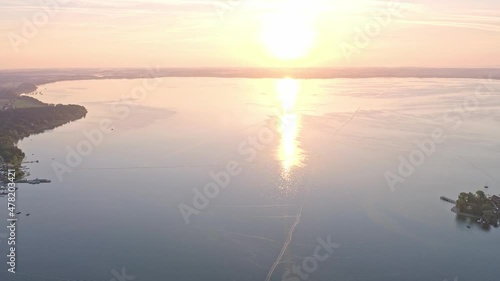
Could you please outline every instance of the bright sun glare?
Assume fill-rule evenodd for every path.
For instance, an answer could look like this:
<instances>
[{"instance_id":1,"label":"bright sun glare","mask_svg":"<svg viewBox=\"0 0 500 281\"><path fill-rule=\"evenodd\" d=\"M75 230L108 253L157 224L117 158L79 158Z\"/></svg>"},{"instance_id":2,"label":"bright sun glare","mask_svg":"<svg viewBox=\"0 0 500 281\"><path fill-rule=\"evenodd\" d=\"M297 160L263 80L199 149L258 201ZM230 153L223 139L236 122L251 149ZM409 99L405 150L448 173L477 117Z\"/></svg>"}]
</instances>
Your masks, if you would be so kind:
<instances>
[{"instance_id":1,"label":"bright sun glare","mask_svg":"<svg viewBox=\"0 0 500 281\"><path fill-rule=\"evenodd\" d=\"M298 142L297 137L300 129L299 122L299 116L296 111L297 100L300 89L300 84L298 80L289 78L285 78L277 81L276 87L279 99L282 106L282 112L280 116L281 124L281 139L278 156L282 166L282 175L284 179L288 179L291 171L294 166L301 166L302 162L302 151Z\"/></svg>"},{"instance_id":2,"label":"bright sun glare","mask_svg":"<svg viewBox=\"0 0 500 281\"><path fill-rule=\"evenodd\" d=\"M289 7L274 14L267 19L264 25L264 29L262 33L262 39L263 43L272 56L285 60L290 60L302 58L307 55L314 43L315 35L314 29L310 19L300 11L300 6L296 6L295 8L289 8Z\"/></svg>"}]
</instances>

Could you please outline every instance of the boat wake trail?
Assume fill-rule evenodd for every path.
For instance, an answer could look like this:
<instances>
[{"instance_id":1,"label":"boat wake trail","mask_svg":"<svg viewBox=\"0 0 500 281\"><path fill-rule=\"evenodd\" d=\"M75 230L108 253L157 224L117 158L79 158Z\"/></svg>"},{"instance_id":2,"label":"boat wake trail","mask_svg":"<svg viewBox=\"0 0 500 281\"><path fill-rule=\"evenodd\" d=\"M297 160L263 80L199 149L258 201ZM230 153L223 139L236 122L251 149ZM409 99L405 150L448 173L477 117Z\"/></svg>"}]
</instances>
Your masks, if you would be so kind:
<instances>
[{"instance_id":1,"label":"boat wake trail","mask_svg":"<svg viewBox=\"0 0 500 281\"><path fill-rule=\"evenodd\" d=\"M287 239L284 244L279 255L268 273L265 281L269 281L275 269L279 264L291 241L292 240L294 231L296 227L300 222L302 210L303 206L301 206L297 214L296 219L295 221L291 227L289 232L288 233Z\"/></svg>"}]
</instances>

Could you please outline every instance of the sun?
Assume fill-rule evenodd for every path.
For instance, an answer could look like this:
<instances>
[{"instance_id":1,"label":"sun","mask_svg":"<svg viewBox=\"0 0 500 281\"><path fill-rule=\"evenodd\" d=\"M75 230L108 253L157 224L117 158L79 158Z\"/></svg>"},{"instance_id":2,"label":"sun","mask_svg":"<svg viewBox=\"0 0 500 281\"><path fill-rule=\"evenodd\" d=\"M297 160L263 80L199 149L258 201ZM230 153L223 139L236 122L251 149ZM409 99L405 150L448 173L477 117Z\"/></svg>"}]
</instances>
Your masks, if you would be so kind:
<instances>
[{"instance_id":1,"label":"sun","mask_svg":"<svg viewBox=\"0 0 500 281\"><path fill-rule=\"evenodd\" d=\"M296 11L284 11L270 16L265 22L262 33L262 42L271 55L277 58L285 60L290 60L299 59L306 56L314 44L315 34L313 26L309 20L302 16Z\"/></svg>"}]
</instances>

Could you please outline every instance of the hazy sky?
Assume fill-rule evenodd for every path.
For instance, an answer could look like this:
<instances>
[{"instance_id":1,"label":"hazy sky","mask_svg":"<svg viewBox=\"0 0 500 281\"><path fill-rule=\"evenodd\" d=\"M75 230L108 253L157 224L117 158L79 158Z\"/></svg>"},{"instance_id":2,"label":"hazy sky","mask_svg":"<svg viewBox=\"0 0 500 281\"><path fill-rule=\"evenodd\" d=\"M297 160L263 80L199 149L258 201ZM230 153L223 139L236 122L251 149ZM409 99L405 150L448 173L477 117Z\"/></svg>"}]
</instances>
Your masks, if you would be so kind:
<instances>
[{"instance_id":1,"label":"hazy sky","mask_svg":"<svg viewBox=\"0 0 500 281\"><path fill-rule=\"evenodd\" d=\"M500 67L500 0L416 0L408 2L390 1L332 0L283 1L271 0L86 0L1 0L0 5L0 68L79 67L141 67L148 66L175 67L215 67L236 66L240 67L297 66L337 67L350 66L410 66L433 67Z\"/></svg>"}]
</instances>

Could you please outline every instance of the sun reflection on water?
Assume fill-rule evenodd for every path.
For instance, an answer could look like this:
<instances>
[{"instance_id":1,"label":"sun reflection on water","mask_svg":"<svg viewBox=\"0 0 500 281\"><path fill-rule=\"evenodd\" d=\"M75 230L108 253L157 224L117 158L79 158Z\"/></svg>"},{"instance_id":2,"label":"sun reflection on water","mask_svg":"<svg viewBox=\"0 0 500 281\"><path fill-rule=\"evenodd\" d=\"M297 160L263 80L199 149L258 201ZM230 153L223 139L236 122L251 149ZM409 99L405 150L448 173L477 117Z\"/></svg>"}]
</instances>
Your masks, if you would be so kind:
<instances>
[{"instance_id":1,"label":"sun reflection on water","mask_svg":"<svg viewBox=\"0 0 500 281\"><path fill-rule=\"evenodd\" d=\"M297 138L300 131L300 117L297 113L296 108L297 100L300 90L300 82L297 80L289 78L285 78L277 81L276 88L282 108L280 115L280 130L281 138L278 150L278 158L281 164L282 178L288 181L294 168L302 166L304 157L302 149L300 147L300 143Z\"/></svg>"}]
</instances>

